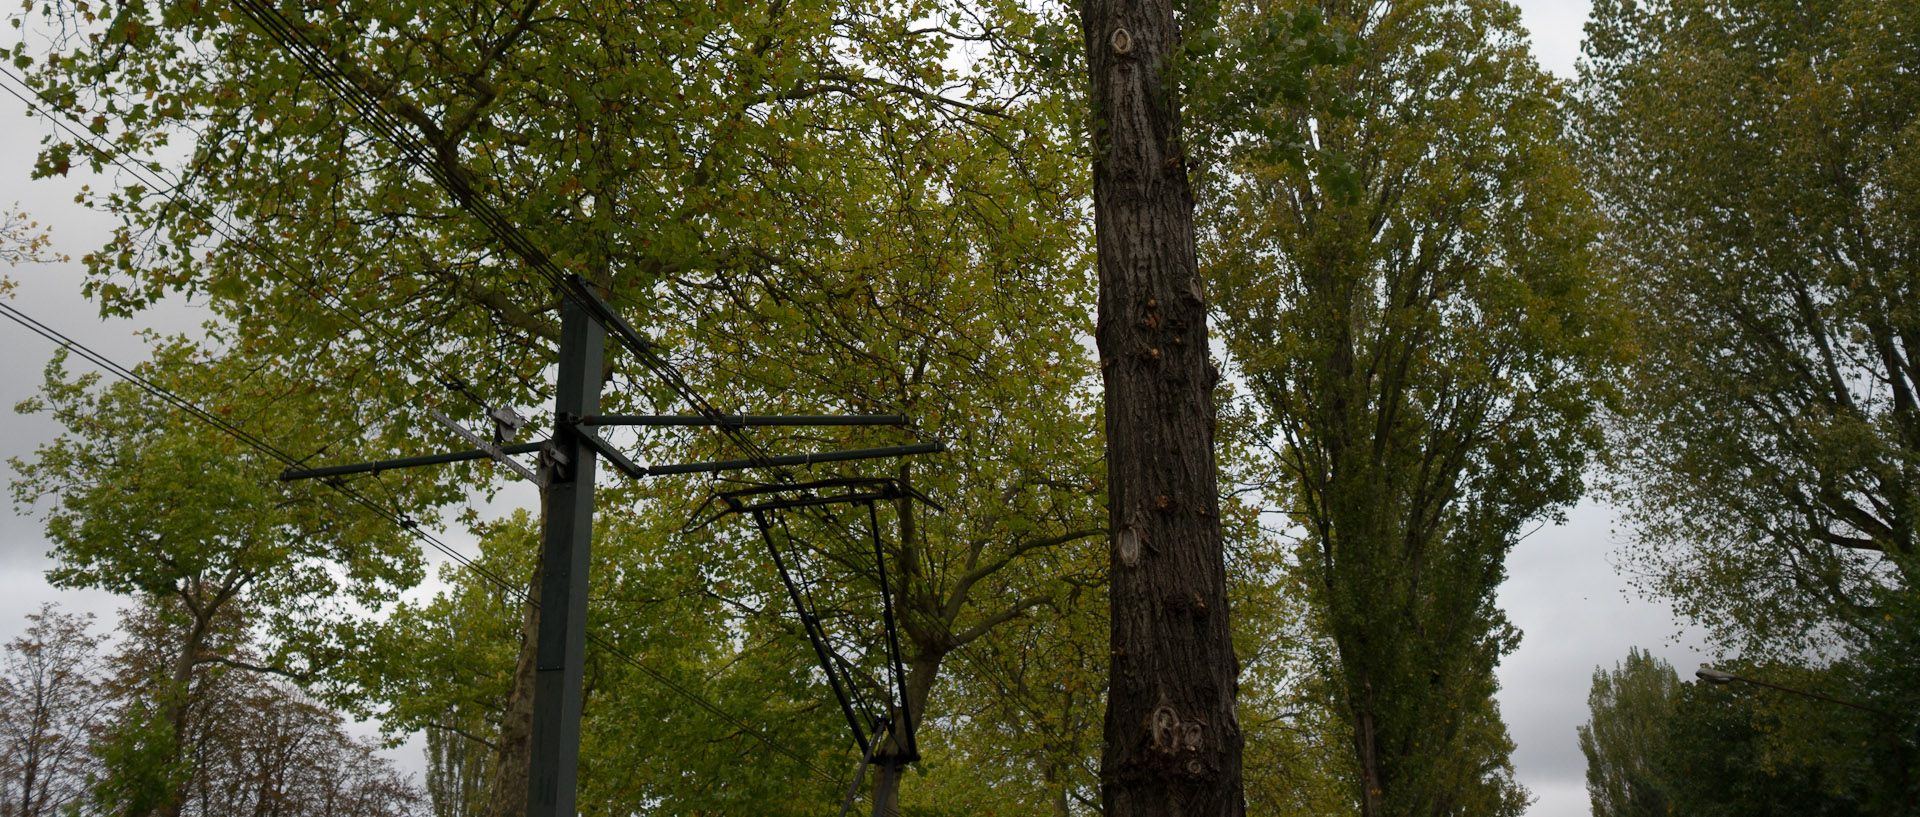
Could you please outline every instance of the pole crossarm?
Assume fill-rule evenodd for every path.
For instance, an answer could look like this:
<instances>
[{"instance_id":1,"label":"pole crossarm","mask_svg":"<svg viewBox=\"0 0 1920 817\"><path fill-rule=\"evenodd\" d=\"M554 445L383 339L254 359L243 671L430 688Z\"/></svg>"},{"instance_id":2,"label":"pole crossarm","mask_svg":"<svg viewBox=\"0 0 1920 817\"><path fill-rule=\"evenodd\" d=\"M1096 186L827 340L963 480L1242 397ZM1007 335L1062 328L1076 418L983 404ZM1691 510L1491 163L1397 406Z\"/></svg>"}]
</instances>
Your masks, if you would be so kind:
<instances>
[{"instance_id":1,"label":"pole crossarm","mask_svg":"<svg viewBox=\"0 0 1920 817\"><path fill-rule=\"evenodd\" d=\"M277 477L282 481L291 481L378 472L405 468L493 458L494 451L474 449L462 451L385 460L373 462L307 469L286 469ZM526 443L499 447L498 452L508 455L535 453L541 449L544 443Z\"/></svg>"},{"instance_id":2,"label":"pole crossarm","mask_svg":"<svg viewBox=\"0 0 1920 817\"><path fill-rule=\"evenodd\" d=\"M648 468L632 461L609 442L590 429L574 425L571 432L597 453L607 458L610 463L630 478L639 479L648 475Z\"/></svg>"},{"instance_id":3,"label":"pole crossarm","mask_svg":"<svg viewBox=\"0 0 1920 817\"><path fill-rule=\"evenodd\" d=\"M531 469L506 455L498 442L488 440L436 409L428 408L427 414L470 444L475 445L497 463L535 484L544 486L546 479ZM506 413L517 420L518 416L507 409ZM488 413L492 415L495 410L490 408Z\"/></svg>"},{"instance_id":4,"label":"pole crossarm","mask_svg":"<svg viewBox=\"0 0 1920 817\"><path fill-rule=\"evenodd\" d=\"M744 459L652 466L645 469L648 476L717 472L762 467L779 467L893 457L945 452L945 442L934 441L928 443L765 457L757 459Z\"/></svg>"},{"instance_id":5,"label":"pole crossarm","mask_svg":"<svg viewBox=\"0 0 1920 817\"><path fill-rule=\"evenodd\" d=\"M730 491L716 497L727 505L732 512L782 508L797 500L779 499L751 505L743 504L742 499L755 496L789 494L796 491L807 492L833 488L850 489L865 488L880 498L893 499L906 496L937 511L944 512L945 507L918 490L891 478L879 477L844 477L811 481L803 484L788 483L758 486Z\"/></svg>"},{"instance_id":6,"label":"pole crossarm","mask_svg":"<svg viewBox=\"0 0 1920 817\"><path fill-rule=\"evenodd\" d=\"M768 426L907 426L911 420L904 415L741 415L600 415L580 418L580 424L591 426L707 426L730 427Z\"/></svg>"},{"instance_id":7,"label":"pole crossarm","mask_svg":"<svg viewBox=\"0 0 1920 817\"><path fill-rule=\"evenodd\" d=\"M741 470L757 467L781 467L945 452L946 444L940 442L767 457L761 460L743 459L647 466L636 464L611 444L591 431L575 428L582 441L631 478ZM486 449L479 449L309 469L287 469L278 476L281 482L369 473L490 458L499 459L498 455L517 455L539 452L547 443L525 443ZM583 418L579 425L589 425Z\"/></svg>"}]
</instances>

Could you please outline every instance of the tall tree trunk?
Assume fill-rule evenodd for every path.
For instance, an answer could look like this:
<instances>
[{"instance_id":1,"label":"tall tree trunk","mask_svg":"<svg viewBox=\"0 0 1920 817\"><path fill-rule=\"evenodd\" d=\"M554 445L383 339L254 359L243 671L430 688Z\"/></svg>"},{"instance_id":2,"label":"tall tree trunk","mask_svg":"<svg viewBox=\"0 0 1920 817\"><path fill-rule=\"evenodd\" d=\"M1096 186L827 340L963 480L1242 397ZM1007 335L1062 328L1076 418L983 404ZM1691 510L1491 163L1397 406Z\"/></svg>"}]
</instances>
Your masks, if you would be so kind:
<instances>
[{"instance_id":1,"label":"tall tree trunk","mask_svg":"<svg viewBox=\"0 0 1920 817\"><path fill-rule=\"evenodd\" d=\"M174 655L160 704L160 716L169 726L168 743L164 754L169 765L186 761L194 677L220 607L219 602L208 603L202 599L203 607L184 604L193 614L188 630ZM164 794L164 798L148 813L152 817L180 817L191 794L192 778L182 780Z\"/></svg>"},{"instance_id":2,"label":"tall tree trunk","mask_svg":"<svg viewBox=\"0 0 1920 817\"><path fill-rule=\"evenodd\" d=\"M1353 716L1354 730L1354 749L1360 776L1361 811L1362 817L1378 817L1385 812L1384 796L1388 785L1384 775L1376 741L1373 711L1370 705Z\"/></svg>"},{"instance_id":3,"label":"tall tree trunk","mask_svg":"<svg viewBox=\"0 0 1920 817\"><path fill-rule=\"evenodd\" d=\"M1083 0L1081 13L1090 77L1099 286L1098 347L1104 379L1111 543L1111 667L1102 764L1103 808L1116 817L1167 815L1236 817L1244 813L1241 730L1235 712L1238 666L1230 643L1214 452L1214 370L1209 358L1204 291L1196 265L1192 196L1180 134L1178 84L1169 72L1181 41L1169 0Z\"/></svg>"},{"instance_id":4,"label":"tall tree trunk","mask_svg":"<svg viewBox=\"0 0 1920 817\"><path fill-rule=\"evenodd\" d=\"M515 817L526 814L528 781L530 773L534 683L539 624L539 598L544 572L544 560L538 560L532 573L529 588L529 603L525 605L521 643L505 711L502 716L494 775L484 812L485 817ZM545 493L543 489L541 531L545 528Z\"/></svg>"}]
</instances>

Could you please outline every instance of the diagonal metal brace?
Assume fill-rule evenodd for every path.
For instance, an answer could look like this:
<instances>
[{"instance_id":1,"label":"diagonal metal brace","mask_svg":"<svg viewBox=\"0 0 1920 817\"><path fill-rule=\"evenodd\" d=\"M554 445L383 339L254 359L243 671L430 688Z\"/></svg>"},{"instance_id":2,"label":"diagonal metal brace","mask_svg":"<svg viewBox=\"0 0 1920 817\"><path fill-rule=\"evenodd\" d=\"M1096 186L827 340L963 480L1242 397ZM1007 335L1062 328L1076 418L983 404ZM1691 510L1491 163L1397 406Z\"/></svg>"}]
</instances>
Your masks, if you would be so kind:
<instances>
[{"instance_id":1,"label":"diagonal metal brace","mask_svg":"<svg viewBox=\"0 0 1920 817\"><path fill-rule=\"evenodd\" d=\"M425 411L430 417L444 425L468 442L487 454L491 459L537 485L545 487L547 480L540 474L508 456L499 445L487 438L473 432L434 408L429 408Z\"/></svg>"},{"instance_id":2,"label":"diagonal metal brace","mask_svg":"<svg viewBox=\"0 0 1920 817\"><path fill-rule=\"evenodd\" d=\"M462 451L385 460L374 462L304 469L289 468L282 472L278 479L286 481L334 477L356 474L373 473L429 465L434 465L475 460L489 457L489 452L477 450ZM506 446L500 449L503 454L512 455L538 452L546 443L526 443Z\"/></svg>"},{"instance_id":3,"label":"diagonal metal brace","mask_svg":"<svg viewBox=\"0 0 1920 817\"><path fill-rule=\"evenodd\" d=\"M572 427L572 433L576 434L582 442L607 459L611 464L631 478L638 479L648 476L648 468L636 463L626 456L610 443L602 438L590 428L575 423Z\"/></svg>"}]
</instances>

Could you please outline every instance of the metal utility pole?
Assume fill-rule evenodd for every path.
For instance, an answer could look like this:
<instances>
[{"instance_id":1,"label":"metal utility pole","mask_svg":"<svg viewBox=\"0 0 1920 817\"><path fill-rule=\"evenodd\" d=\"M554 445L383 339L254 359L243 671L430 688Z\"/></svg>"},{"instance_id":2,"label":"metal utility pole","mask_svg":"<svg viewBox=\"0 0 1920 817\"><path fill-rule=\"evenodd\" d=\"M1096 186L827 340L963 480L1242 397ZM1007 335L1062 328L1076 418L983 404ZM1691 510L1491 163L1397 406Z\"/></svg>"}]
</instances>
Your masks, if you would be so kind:
<instances>
[{"instance_id":1,"label":"metal utility pole","mask_svg":"<svg viewBox=\"0 0 1920 817\"><path fill-rule=\"evenodd\" d=\"M542 486L546 490L531 742L526 814L530 817L575 817L586 639L586 614L594 501L596 454L629 477L702 473L904 456L946 450L940 442L708 462L640 466L595 432L597 426L709 426L713 427L907 425L909 418L897 415L805 416L697 415L599 415L604 351L610 330L630 348L645 344L639 333L578 277L560 288L561 326L553 434L545 444L502 445L498 434L492 442L436 412L428 412L477 449L356 464L284 471L282 481L342 476L489 458ZM494 421L518 427L519 417L501 406L488 411ZM537 474L511 457L538 451L543 469Z\"/></svg>"},{"instance_id":2,"label":"metal utility pole","mask_svg":"<svg viewBox=\"0 0 1920 817\"><path fill-rule=\"evenodd\" d=\"M545 526L543 534L543 579L541 588L527 807L528 817L572 817L577 814L575 804L582 705L586 609L594 501L595 451L581 436L595 433L576 424L579 418L598 414L605 331L578 297L563 297L552 447L548 449Z\"/></svg>"}]
</instances>

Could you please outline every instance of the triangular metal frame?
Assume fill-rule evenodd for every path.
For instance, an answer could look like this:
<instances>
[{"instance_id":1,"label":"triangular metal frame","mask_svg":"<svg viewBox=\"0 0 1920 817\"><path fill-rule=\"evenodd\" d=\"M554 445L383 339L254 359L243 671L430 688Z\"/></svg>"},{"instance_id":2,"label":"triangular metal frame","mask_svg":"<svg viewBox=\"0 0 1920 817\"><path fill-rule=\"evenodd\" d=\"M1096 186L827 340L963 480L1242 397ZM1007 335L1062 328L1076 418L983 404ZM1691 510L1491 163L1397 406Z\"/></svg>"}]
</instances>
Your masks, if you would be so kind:
<instances>
[{"instance_id":1,"label":"triangular metal frame","mask_svg":"<svg viewBox=\"0 0 1920 817\"><path fill-rule=\"evenodd\" d=\"M917 501L939 511L940 505L896 480L885 478L843 478L803 483L757 486L716 495L725 508L705 521L733 513L752 517L816 655L816 664L825 674L863 756L880 761L883 767L895 769L919 759L915 718L907 703L906 672L898 635L898 618L894 603L895 583L889 573L875 505L884 501ZM887 683L853 677L854 666L836 651L802 587L803 577L797 577L799 546L779 512L803 508L822 508L835 505L864 505L880 593L885 642ZM877 712L857 692L863 681L887 690L886 705ZM887 737L893 738L891 749L882 747Z\"/></svg>"}]
</instances>

